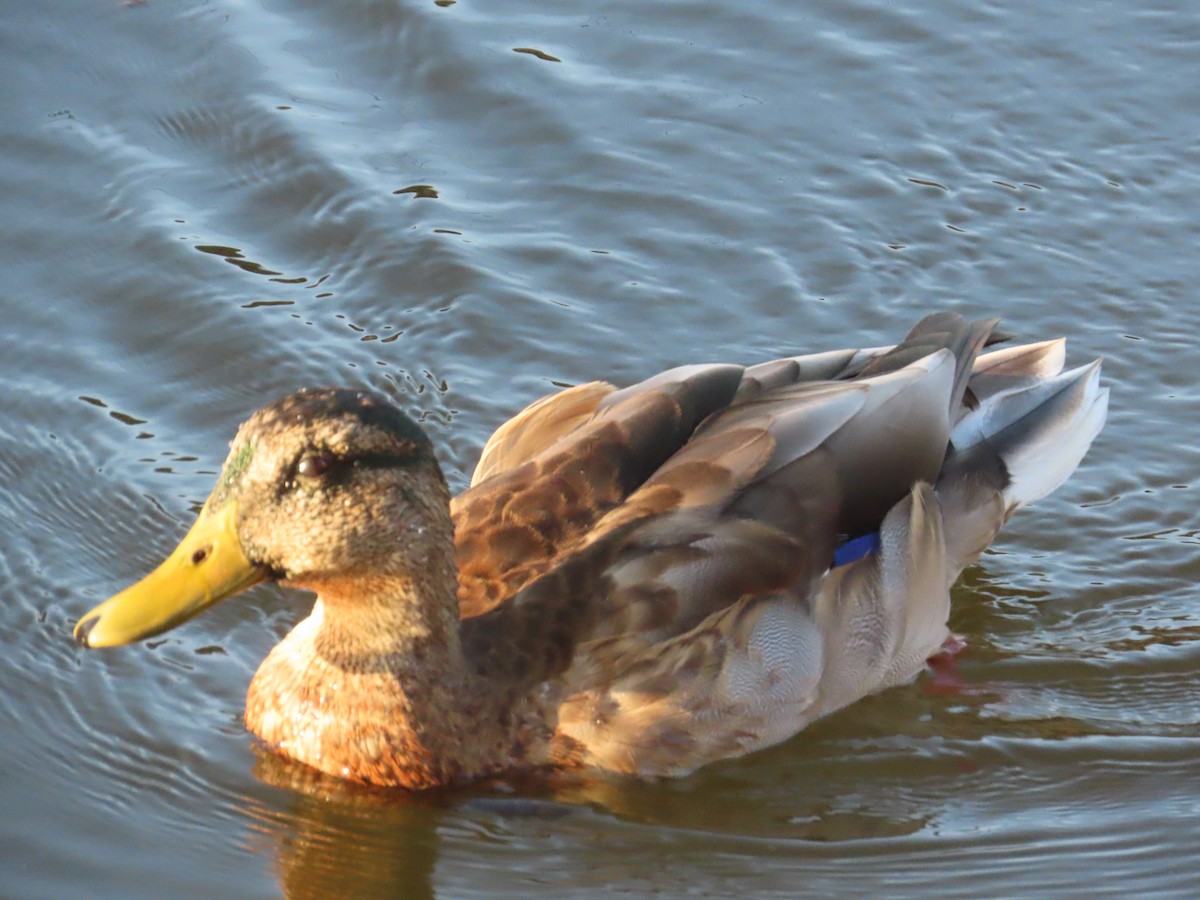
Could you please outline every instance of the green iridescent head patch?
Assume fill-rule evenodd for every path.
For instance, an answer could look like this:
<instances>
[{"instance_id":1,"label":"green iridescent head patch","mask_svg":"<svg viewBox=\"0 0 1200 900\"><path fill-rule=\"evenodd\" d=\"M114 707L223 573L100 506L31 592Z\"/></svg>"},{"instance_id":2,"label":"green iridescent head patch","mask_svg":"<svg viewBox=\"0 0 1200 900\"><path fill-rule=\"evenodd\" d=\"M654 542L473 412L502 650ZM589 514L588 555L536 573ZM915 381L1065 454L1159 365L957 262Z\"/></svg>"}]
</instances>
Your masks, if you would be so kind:
<instances>
[{"instance_id":1,"label":"green iridescent head patch","mask_svg":"<svg viewBox=\"0 0 1200 900\"><path fill-rule=\"evenodd\" d=\"M207 505L212 511L218 508L226 502L247 468L254 454L255 448L254 444L248 441L229 459Z\"/></svg>"}]
</instances>

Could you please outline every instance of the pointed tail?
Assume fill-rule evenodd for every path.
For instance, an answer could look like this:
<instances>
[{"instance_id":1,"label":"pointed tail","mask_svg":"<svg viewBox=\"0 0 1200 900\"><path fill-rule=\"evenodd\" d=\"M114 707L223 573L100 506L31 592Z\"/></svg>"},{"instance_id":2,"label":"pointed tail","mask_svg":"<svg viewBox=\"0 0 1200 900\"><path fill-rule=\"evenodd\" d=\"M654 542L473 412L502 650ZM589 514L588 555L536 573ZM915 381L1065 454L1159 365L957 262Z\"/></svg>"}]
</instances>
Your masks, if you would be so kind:
<instances>
[{"instance_id":1,"label":"pointed tail","mask_svg":"<svg viewBox=\"0 0 1200 900\"><path fill-rule=\"evenodd\" d=\"M936 488L946 522L946 559L949 579L953 580L964 566L974 562L1017 508L1046 496L1062 484L1076 468L1105 422L1109 391L1099 385L1100 361L1061 373L1065 349L1062 341L1050 341L987 353L976 360L968 386L968 402L952 432L950 450Z\"/></svg>"},{"instance_id":2,"label":"pointed tail","mask_svg":"<svg viewBox=\"0 0 1200 900\"><path fill-rule=\"evenodd\" d=\"M979 405L961 417L952 432L951 443L956 453L965 453L985 441L1004 463L1008 478L1004 491L1007 516L1020 506L1043 498L1061 485L1075 469L1105 423L1109 391L1099 386L1101 360L1062 373L1063 341L1050 341L1041 344L1010 348L983 355L977 360L968 387Z\"/></svg>"}]
</instances>

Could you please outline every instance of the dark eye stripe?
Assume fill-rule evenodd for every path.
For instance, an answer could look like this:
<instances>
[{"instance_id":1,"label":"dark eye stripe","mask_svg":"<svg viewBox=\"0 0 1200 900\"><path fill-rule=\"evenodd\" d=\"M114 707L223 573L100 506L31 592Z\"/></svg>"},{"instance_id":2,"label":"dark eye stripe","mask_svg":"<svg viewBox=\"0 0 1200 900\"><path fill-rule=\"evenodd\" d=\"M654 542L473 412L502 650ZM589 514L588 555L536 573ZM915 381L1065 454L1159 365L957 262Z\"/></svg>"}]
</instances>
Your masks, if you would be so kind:
<instances>
[{"instance_id":1,"label":"dark eye stripe","mask_svg":"<svg viewBox=\"0 0 1200 900\"><path fill-rule=\"evenodd\" d=\"M356 468L391 468L406 467L420 462L426 455L419 446L413 446L391 452L366 453L353 456L342 457L326 452L313 452L302 457L295 466L295 475L307 479L323 479L351 467Z\"/></svg>"},{"instance_id":2,"label":"dark eye stripe","mask_svg":"<svg viewBox=\"0 0 1200 900\"><path fill-rule=\"evenodd\" d=\"M368 453L354 456L346 460L349 464L363 468L381 468L404 467L410 466L420 462L427 454L423 453L421 448L415 446L394 452Z\"/></svg>"}]
</instances>

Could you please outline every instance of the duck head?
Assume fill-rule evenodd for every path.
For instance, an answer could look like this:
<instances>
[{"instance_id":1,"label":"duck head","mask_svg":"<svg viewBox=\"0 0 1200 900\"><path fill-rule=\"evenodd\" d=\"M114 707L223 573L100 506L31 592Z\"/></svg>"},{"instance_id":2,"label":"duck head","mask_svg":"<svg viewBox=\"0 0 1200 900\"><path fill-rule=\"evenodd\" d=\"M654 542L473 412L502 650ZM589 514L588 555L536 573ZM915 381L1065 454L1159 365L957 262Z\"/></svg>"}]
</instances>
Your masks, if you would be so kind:
<instances>
[{"instance_id":1,"label":"duck head","mask_svg":"<svg viewBox=\"0 0 1200 900\"><path fill-rule=\"evenodd\" d=\"M81 617L73 633L87 647L115 646L146 638L175 627L218 602L266 579L318 589L368 576L390 575L446 564L444 547L453 548L453 528L448 515L449 494L428 437L413 420L380 396L356 390L303 390L259 410L240 428L216 486L189 532L161 565L144 578Z\"/></svg>"}]
</instances>

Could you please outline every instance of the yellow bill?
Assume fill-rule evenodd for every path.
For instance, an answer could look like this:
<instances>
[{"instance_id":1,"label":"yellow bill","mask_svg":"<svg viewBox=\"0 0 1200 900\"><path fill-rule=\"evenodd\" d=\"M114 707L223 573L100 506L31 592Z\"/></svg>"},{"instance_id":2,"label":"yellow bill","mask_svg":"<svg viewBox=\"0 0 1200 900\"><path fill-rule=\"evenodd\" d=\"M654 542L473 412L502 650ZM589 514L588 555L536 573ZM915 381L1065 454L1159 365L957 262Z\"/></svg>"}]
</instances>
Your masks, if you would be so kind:
<instances>
[{"instance_id":1,"label":"yellow bill","mask_svg":"<svg viewBox=\"0 0 1200 900\"><path fill-rule=\"evenodd\" d=\"M206 506L179 545L158 568L141 580L93 609L80 619L74 630L75 639L87 647L117 646L158 634L184 622L208 607L266 578L267 570L250 562L241 547L236 531L236 501L230 500L213 513Z\"/></svg>"}]
</instances>

